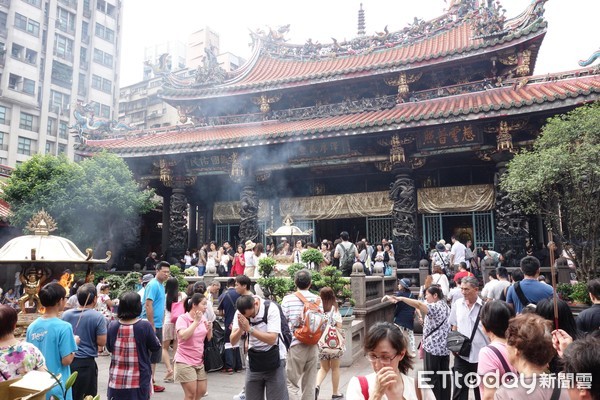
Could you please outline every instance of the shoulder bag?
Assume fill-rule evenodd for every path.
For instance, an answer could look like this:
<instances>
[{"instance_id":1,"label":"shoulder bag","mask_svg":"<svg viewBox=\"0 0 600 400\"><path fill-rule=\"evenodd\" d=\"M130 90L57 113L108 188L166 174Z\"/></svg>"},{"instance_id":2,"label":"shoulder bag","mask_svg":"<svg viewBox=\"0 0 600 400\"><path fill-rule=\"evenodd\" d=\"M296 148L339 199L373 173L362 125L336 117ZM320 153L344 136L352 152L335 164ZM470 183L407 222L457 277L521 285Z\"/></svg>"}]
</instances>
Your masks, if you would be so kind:
<instances>
[{"instance_id":1,"label":"shoulder bag","mask_svg":"<svg viewBox=\"0 0 600 400\"><path fill-rule=\"evenodd\" d=\"M463 357L469 357L471 350L472 345L472 341L476 333L478 326L480 318L478 313L470 338L460 333L458 330L454 331L449 331L447 339L447 346L448 350Z\"/></svg>"}]
</instances>

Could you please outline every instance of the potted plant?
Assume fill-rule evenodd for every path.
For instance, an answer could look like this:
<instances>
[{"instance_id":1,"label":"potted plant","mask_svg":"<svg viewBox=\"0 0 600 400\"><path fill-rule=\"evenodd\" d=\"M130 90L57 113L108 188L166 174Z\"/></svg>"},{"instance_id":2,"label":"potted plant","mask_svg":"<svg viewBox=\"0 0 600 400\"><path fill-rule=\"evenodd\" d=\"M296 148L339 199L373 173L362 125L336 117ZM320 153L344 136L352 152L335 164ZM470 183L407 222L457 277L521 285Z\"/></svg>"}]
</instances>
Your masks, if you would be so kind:
<instances>
[{"instance_id":1,"label":"potted plant","mask_svg":"<svg viewBox=\"0 0 600 400\"><path fill-rule=\"evenodd\" d=\"M313 285L319 289L323 287L330 287L334 292L340 305L339 310L343 317L352 315L355 302L352 297L352 293L350 289L350 279L346 277L342 277L342 273L335 266L329 266L323 268L320 272L318 279L313 279Z\"/></svg>"},{"instance_id":2,"label":"potted plant","mask_svg":"<svg viewBox=\"0 0 600 400\"><path fill-rule=\"evenodd\" d=\"M309 269L315 270L324 260L324 256L319 250L311 248L304 251L301 255L301 260L306 264Z\"/></svg>"}]
</instances>

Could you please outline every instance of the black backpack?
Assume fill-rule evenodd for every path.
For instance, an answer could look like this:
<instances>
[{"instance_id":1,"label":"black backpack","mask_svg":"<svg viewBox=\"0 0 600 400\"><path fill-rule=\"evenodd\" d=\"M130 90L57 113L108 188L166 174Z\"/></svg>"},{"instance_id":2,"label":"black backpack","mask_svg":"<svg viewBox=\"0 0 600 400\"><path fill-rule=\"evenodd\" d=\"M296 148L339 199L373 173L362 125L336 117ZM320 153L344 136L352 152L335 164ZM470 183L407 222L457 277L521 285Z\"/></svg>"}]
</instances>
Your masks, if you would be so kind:
<instances>
[{"instance_id":1,"label":"black backpack","mask_svg":"<svg viewBox=\"0 0 600 400\"><path fill-rule=\"evenodd\" d=\"M354 263L354 251L352 251L354 247L354 244L351 244L347 250L343 245L344 244L340 244L344 253L341 255L340 268L341 271L350 271L351 273Z\"/></svg>"},{"instance_id":2,"label":"black backpack","mask_svg":"<svg viewBox=\"0 0 600 400\"><path fill-rule=\"evenodd\" d=\"M272 303L277 306L280 315L281 323L281 332L279 336L282 340L287 350L290 346L293 339L291 331L289 327L288 321L283 312L280 305L274 301L268 300L264 300L265 310L263 318L260 322L250 323L252 325L257 325L261 323L267 324L267 321L269 306Z\"/></svg>"}]
</instances>

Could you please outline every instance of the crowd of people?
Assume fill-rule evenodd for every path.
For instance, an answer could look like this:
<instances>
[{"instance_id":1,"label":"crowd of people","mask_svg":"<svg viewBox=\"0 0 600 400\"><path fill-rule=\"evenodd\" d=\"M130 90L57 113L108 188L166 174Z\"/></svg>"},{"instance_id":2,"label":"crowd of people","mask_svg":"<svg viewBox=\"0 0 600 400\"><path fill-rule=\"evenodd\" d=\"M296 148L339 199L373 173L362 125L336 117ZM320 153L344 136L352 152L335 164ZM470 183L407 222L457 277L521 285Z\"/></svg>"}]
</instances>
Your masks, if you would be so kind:
<instances>
[{"instance_id":1,"label":"crowd of people","mask_svg":"<svg viewBox=\"0 0 600 400\"><path fill-rule=\"evenodd\" d=\"M409 278L398 280L398 291L380 300L394 304L393 320L374 323L368 330L362 346L374 372L350 379L344 394L340 390L340 360L346 348L335 291L325 286L318 294L311 291L312 271L306 267L293 276L296 290L283 298L280 304L253 293L253 279L258 245L248 241L230 260L244 257L244 273L229 277L224 288L217 280L205 283L202 279L180 292L178 280L170 275L170 264L164 260L154 264L155 274L144 274L139 292L127 291L115 299L108 298L106 285L75 282L70 294L56 281L43 286L38 295L45 312L28 327L25 342L14 338L18 312L8 304L0 307L0 380L9 380L36 369L45 369L60 377L60 383L49 393L59 399L79 400L99 392L96 358L105 351L111 356L107 393L109 399L148 399L153 392L165 391L156 375L156 365L164 362L167 372L162 381L180 384L185 400L196 400L206 395L208 388L205 347L217 327L217 316L222 317L225 340L222 373L231 374L245 370L245 382L235 399L318 400L321 385L331 371L332 399L468 399L470 390L476 399L506 399L530 397L545 399L600 399L600 279L587 283L592 306L575 318L567 304L558 298L555 314L553 287L539 280L540 262L530 255L520 260L521 277L499 266L482 289L464 246L454 237L446 258L440 249L431 254L432 272L417 295ZM346 274L345 265L364 261L366 271L373 264L390 260L391 243L377 244L370 255L368 242L351 243L347 233L343 231L337 244L322 243L321 249ZM205 268L223 259L225 253L213 243L207 247ZM80 374L71 390L64 391L66 380L74 370ZM191 268L198 264L192 251L181 260ZM306 246L300 241L288 252L293 257L300 254ZM420 344L414 334L415 324L424 326ZM423 371L414 372L415 358L423 358ZM254 259L250 267L245 260Z\"/></svg>"}]
</instances>

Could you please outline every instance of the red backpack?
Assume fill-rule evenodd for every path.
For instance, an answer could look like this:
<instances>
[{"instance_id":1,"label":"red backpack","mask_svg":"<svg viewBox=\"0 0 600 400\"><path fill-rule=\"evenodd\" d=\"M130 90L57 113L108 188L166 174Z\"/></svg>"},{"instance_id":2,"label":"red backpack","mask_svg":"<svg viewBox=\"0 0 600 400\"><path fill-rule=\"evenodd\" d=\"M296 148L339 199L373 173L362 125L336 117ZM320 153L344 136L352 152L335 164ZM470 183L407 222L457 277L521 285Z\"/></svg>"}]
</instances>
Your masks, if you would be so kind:
<instances>
[{"instance_id":1,"label":"red backpack","mask_svg":"<svg viewBox=\"0 0 600 400\"><path fill-rule=\"evenodd\" d=\"M300 325L294 331L294 337L302 343L310 345L314 345L318 343L323 333L324 328L327 322L327 319L324 313L319 309L320 299L318 296L315 302L309 302L299 291L294 294L303 302L304 306L301 320L300 321Z\"/></svg>"}]
</instances>

